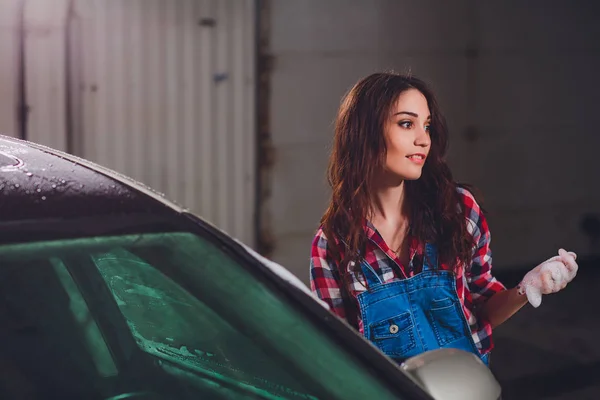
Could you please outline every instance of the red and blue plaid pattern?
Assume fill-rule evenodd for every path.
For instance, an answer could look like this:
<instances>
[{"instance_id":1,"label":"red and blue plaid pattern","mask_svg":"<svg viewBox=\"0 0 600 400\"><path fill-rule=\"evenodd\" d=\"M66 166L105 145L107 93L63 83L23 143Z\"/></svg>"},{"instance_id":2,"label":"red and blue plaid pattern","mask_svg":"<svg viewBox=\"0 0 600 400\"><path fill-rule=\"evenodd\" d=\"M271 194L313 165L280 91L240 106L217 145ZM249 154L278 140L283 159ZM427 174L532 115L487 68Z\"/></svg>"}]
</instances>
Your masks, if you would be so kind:
<instances>
[{"instance_id":1,"label":"red and blue plaid pattern","mask_svg":"<svg viewBox=\"0 0 600 400\"><path fill-rule=\"evenodd\" d=\"M472 263L468 267L462 266L457 270L456 285L458 296L462 304L464 313L471 328L472 336L476 346L482 354L487 354L493 347L491 323L475 314L476 307L496 293L506 289L492 274L490 243L491 239L488 225L482 211L471 193L465 189L459 188L459 192L462 196L469 231L473 236L477 244L474 248ZM338 271L333 262L327 239L320 228L313 241L310 265L310 285L313 292L330 306L331 311L341 318L346 319L346 309L343 304ZM364 258L384 282L388 283L412 276L422 268L424 245L413 238L411 245L409 265L405 268L397 257L384 241L373 225L367 222L365 229L369 240ZM354 298L367 288L361 274L352 274L352 294ZM359 331L364 332L360 315L356 315ZM441 265L441 269L449 269L448 265Z\"/></svg>"}]
</instances>

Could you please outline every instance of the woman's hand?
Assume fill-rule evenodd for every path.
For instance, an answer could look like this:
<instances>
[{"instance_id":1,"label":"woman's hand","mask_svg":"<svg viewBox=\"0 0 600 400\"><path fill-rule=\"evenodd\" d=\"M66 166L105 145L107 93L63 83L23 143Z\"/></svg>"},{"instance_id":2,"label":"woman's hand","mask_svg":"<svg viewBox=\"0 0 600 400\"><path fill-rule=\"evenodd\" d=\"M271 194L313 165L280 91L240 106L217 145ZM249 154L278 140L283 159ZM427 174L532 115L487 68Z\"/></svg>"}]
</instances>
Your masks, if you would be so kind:
<instances>
[{"instance_id":1,"label":"woman's hand","mask_svg":"<svg viewBox=\"0 0 600 400\"><path fill-rule=\"evenodd\" d=\"M521 295L526 294L528 300L532 306L537 308L541 303L543 294L555 293L565 288L566 286L576 275L578 268L576 261L576 254L572 252L567 253L564 249L560 249L558 255L542 263L526 274L522 281L518 286L518 293Z\"/></svg>"}]
</instances>

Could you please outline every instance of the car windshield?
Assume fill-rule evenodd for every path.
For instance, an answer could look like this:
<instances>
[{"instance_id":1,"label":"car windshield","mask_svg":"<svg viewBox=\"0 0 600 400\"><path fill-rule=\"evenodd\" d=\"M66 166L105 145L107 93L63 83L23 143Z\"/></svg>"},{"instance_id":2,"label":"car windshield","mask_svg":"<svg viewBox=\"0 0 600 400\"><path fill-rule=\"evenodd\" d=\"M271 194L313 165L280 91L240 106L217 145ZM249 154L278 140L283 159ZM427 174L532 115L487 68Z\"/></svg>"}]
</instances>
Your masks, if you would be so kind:
<instances>
[{"instance_id":1,"label":"car windshield","mask_svg":"<svg viewBox=\"0 0 600 400\"><path fill-rule=\"evenodd\" d=\"M398 398L315 326L220 247L192 233L146 234L76 239L4 245L0 247L0 339L4 345L0 351L0 397L4 399L30 398L149 399L299 399Z\"/></svg>"}]
</instances>

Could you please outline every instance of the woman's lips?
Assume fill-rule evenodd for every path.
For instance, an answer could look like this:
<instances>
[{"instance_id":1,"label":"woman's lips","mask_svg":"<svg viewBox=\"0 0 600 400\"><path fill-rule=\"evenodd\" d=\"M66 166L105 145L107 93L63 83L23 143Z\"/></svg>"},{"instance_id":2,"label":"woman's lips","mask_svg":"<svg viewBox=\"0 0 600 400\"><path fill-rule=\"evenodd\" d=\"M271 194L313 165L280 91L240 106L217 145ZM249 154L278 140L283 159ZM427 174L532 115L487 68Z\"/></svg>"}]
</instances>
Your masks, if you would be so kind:
<instances>
[{"instance_id":1,"label":"woman's lips","mask_svg":"<svg viewBox=\"0 0 600 400\"><path fill-rule=\"evenodd\" d=\"M414 163L418 164L422 164L425 162L426 156L423 154L414 154L407 156L407 158Z\"/></svg>"}]
</instances>

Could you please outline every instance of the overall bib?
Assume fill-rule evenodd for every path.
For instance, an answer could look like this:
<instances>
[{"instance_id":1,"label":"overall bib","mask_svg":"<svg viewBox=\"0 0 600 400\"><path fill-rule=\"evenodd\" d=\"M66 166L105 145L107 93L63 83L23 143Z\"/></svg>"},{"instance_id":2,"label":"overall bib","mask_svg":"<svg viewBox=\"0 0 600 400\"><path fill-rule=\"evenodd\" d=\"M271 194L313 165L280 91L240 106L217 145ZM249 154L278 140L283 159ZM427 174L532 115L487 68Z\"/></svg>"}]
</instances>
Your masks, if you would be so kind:
<instances>
[{"instance_id":1,"label":"overall bib","mask_svg":"<svg viewBox=\"0 0 600 400\"><path fill-rule=\"evenodd\" d=\"M451 271L437 270L433 268L437 263L437 249L433 244L427 244L425 248L426 255L424 259L422 272L406 279L384 284L369 264L363 259L361 266L370 290L361 293L357 296L364 328L364 335L384 353L398 362L426 351L441 348L456 348L470 352L478 356L488 366L488 354L482 356L476 347L459 299L456 290L456 277Z\"/></svg>"}]
</instances>

